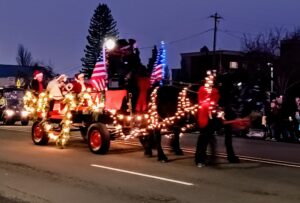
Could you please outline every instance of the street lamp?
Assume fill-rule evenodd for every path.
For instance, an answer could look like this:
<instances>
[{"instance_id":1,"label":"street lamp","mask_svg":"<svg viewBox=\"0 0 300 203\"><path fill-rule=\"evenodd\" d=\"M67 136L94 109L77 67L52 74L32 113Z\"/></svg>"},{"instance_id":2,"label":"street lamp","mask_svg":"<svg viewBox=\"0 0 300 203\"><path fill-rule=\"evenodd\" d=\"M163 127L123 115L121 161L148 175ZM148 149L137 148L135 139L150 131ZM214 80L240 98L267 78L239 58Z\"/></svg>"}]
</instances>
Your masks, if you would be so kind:
<instances>
[{"instance_id":1,"label":"street lamp","mask_svg":"<svg viewBox=\"0 0 300 203\"><path fill-rule=\"evenodd\" d=\"M110 50L114 49L116 45L116 43L114 39L109 38L105 40L104 44L107 49Z\"/></svg>"},{"instance_id":2,"label":"street lamp","mask_svg":"<svg viewBox=\"0 0 300 203\"><path fill-rule=\"evenodd\" d=\"M115 40L111 38L106 38L108 39L105 39L103 43L102 50L103 61L105 64L106 60L106 48L108 51L114 49L116 45L116 41Z\"/></svg>"},{"instance_id":3,"label":"street lamp","mask_svg":"<svg viewBox=\"0 0 300 203\"><path fill-rule=\"evenodd\" d=\"M267 64L270 68L270 72L271 76L270 74L271 78L271 89L270 90L272 94L274 90L274 83L273 79L274 75L273 74L274 70L273 65L272 63L267 63Z\"/></svg>"}]
</instances>

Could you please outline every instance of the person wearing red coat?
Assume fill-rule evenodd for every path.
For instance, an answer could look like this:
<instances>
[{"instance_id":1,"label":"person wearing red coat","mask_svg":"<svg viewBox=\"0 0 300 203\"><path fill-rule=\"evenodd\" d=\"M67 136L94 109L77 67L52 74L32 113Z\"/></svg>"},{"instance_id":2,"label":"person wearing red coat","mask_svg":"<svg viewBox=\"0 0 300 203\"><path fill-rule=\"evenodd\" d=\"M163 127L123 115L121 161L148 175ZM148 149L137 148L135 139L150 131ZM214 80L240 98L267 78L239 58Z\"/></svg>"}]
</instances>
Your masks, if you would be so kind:
<instances>
[{"instance_id":1,"label":"person wearing red coat","mask_svg":"<svg viewBox=\"0 0 300 203\"><path fill-rule=\"evenodd\" d=\"M31 88L34 92L37 95L43 91L44 90L43 77L43 73L37 70L34 71L33 80L31 82Z\"/></svg>"},{"instance_id":2,"label":"person wearing red coat","mask_svg":"<svg viewBox=\"0 0 300 203\"><path fill-rule=\"evenodd\" d=\"M214 86L214 81L215 75L208 71L208 75L205 85L201 86L198 91L198 104L199 106L197 118L197 123L201 133L198 137L196 148L195 158L195 162L198 167L201 167L205 165L207 157L206 151L209 143L211 147L211 162L213 163L215 159L215 154L216 140L214 134L218 129L221 125L221 119L217 118L217 114L218 102L220 97L219 92Z\"/></svg>"},{"instance_id":3,"label":"person wearing red coat","mask_svg":"<svg viewBox=\"0 0 300 203\"><path fill-rule=\"evenodd\" d=\"M199 88L198 95L198 102L199 106L198 115L197 121L200 128L203 128L208 125L209 120L211 116L212 111L216 110L214 109L218 103L220 96L218 90L215 88L210 88L210 89L204 86L202 86Z\"/></svg>"},{"instance_id":4,"label":"person wearing red coat","mask_svg":"<svg viewBox=\"0 0 300 203\"><path fill-rule=\"evenodd\" d=\"M77 73L76 75L75 73L74 81L72 83L73 86L72 91L77 94L78 94L86 90L87 89L84 79L84 74L82 73Z\"/></svg>"},{"instance_id":5,"label":"person wearing red coat","mask_svg":"<svg viewBox=\"0 0 300 203\"><path fill-rule=\"evenodd\" d=\"M147 95L148 91L150 88L151 83L150 82L150 77L138 77L137 80L139 91L138 99L137 101L136 108L136 112L141 113L146 111L147 109Z\"/></svg>"}]
</instances>

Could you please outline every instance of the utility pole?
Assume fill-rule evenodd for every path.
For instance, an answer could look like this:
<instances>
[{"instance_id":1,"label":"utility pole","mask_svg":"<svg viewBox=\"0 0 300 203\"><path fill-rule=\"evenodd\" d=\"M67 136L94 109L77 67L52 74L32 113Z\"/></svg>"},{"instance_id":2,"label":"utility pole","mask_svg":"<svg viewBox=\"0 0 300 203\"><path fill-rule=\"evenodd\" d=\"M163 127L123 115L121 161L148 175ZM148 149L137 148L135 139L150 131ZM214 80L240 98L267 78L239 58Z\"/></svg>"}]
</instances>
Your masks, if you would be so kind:
<instances>
[{"instance_id":1,"label":"utility pole","mask_svg":"<svg viewBox=\"0 0 300 203\"><path fill-rule=\"evenodd\" d=\"M216 55L215 53L216 49L216 45L217 29L217 23L220 21L218 20L223 18L217 13L214 14L209 17L214 19L214 32L213 47L213 69L217 68L216 67Z\"/></svg>"}]
</instances>

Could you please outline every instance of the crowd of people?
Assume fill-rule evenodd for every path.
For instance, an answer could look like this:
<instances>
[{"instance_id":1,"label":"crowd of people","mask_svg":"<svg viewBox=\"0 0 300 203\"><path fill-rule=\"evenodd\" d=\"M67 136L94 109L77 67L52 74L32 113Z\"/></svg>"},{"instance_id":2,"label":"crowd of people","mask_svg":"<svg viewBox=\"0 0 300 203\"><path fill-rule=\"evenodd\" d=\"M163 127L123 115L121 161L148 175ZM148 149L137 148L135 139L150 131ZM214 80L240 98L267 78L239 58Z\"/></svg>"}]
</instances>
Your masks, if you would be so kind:
<instances>
[{"instance_id":1,"label":"crowd of people","mask_svg":"<svg viewBox=\"0 0 300 203\"><path fill-rule=\"evenodd\" d=\"M270 105L270 109L266 113L266 120L267 140L279 141L292 142L300 142L300 119L299 115L300 111L300 97L297 95L292 103L288 103L285 99L283 95L281 95L271 100Z\"/></svg>"}]
</instances>

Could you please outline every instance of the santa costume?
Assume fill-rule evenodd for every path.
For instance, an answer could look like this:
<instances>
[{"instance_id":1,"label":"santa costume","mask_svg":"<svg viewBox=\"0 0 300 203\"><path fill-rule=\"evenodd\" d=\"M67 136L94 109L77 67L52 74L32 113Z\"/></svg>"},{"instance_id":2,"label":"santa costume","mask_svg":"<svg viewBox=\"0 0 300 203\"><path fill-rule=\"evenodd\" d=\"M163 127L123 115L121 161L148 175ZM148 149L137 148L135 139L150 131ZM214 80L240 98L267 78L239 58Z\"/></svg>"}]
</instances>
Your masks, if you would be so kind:
<instances>
[{"instance_id":1,"label":"santa costume","mask_svg":"<svg viewBox=\"0 0 300 203\"><path fill-rule=\"evenodd\" d=\"M84 80L84 74L82 73L77 73L76 75L75 73L74 81L72 83L73 86L72 91L77 94L81 93L82 92L86 91L87 88Z\"/></svg>"},{"instance_id":2,"label":"santa costume","mask_svg":"<svg viewBox=\"0 0 300 203\"><path fill-rule=\"evenodd\" d=\"M32 81L31 83L31 87L33 91L37 94L41 93L44 89L43 80L43 73L37 70L34 71L34 76Z\"/></svg>"}]
</instances>

